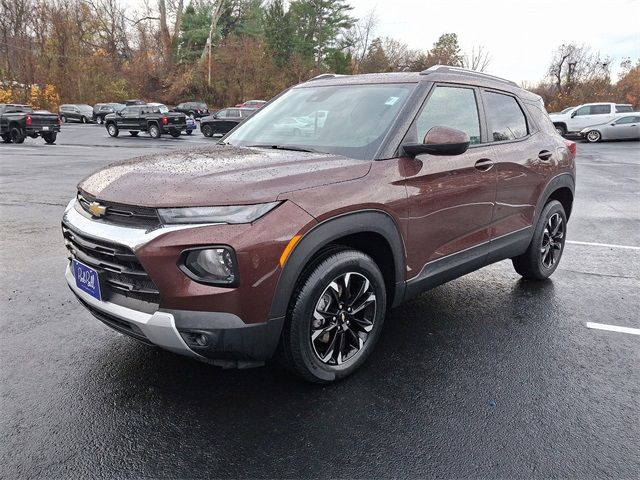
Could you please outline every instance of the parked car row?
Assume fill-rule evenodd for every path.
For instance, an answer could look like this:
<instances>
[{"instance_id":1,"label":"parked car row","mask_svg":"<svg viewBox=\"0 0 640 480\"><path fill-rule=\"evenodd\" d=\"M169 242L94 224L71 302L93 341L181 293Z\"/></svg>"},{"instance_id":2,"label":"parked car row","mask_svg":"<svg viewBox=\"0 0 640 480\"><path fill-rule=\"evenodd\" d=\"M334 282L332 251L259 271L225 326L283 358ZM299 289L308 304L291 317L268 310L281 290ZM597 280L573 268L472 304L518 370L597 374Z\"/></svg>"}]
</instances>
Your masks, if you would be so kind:
<instances>
[{"instance_id":1,"label":"parked car row","mask_svg":"<svg viewBox=\"0 0 640 480\"><path fill-rule=\"evenodd\" d=\"M564 135L579 135L591 142L595 142L605 139L617 139L636 138L640 137L640 129L637 129L637 121L633 119L640 115L640 112L634 112L632 104L626 104L598 102L569 107L558 113L550 113L550 118L559 134ZM606 130L606 134L602 133Z\"/></svg>"}]
</instances>

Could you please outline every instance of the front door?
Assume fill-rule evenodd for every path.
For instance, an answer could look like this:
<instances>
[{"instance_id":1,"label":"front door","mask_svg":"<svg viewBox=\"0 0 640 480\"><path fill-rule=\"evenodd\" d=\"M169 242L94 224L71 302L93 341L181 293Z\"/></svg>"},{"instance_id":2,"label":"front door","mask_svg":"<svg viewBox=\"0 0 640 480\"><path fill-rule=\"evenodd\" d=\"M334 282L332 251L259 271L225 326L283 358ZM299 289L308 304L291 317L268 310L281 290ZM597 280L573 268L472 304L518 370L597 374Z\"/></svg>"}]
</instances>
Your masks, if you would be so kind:
<instances>
[{"instance_id":1,"label":"front door","mask_svg":"<svg viewBox=\"0 0 640 480\"><path fill-rule=\"evenodd\" d=\"M483 142L479 110L479 91L472 87L436 85L430 93L409 134L421 141L433 126L445 126L459 129L467 133L472 141L470 147L465 154L452 156L418 155L414 159L404 158L403 163L408 199L408 212L409 216L407 249L409 266L414 272L409 272L408 277L425 278L458 268L469 270L482 266L487 255L496 191L496 176L493 167L494 150L491 145Z\"/></svg>"}]
</instances>

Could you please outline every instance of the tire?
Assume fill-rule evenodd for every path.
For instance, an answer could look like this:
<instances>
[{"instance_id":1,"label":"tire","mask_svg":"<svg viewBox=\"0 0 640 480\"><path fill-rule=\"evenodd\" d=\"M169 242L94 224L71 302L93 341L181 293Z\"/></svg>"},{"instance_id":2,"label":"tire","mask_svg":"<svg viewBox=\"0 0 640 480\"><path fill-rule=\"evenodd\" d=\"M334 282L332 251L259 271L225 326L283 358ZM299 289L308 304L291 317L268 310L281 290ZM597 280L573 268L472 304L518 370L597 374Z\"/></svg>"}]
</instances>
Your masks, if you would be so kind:
<instances>
[{"instance_id":1,"label":"tire","mask_svg":"<svg viewBox=\"0 0 640 480\"><path fill-rule=\"evenodd\" d=\"M188 135L192 135L193 130L187 130L186 133Z\"/></svg>"},{"instance_id":2,"label":"tire","mask_svg":"<svg viewBox=\"0 0 640 480\"><path fill-rule=\"evenodd\" d=\"M57 132L47 132L49 133L44 133L43 132L42 137L47 144L54 144L57 138Z\"/></svg>"},{"instance_id":3,"label":"tire","mask_svg":"<svg viewBox=\"0 0 640 480\"><path fill-rule=\"evenodd\" d=\"M595 130L590 130L585 136L586 140L590 143L596 143L600 141L601 139L601 134L599 131Z\"/></svg>"},{"instance_id":4,"label":"tire","mask_svg":"<svg viewBox=\"0 0 640 480\"><path fill-rule=\"evenodd\" d=\"M161 132L157 124L150 124L148 128L148 132L150 136L150 137L155 139L160 138L161 134Z\"/></svg>"},{"instance_id":5,"label":"tire","mask_svg":"<svg viewBox=\"0 0 640 480\"><path fill-rule=\"evenodd\" d=\"M564 137L567 133L567 128L562 125L555 125L556 130L558 133L559 134Z\"/></svg>"},{"instance_id":6,"label":"tire","mask_svg":"<svg viewBox=\"0 0 640 480\"><path fill-rule=\"evenodd\" d=\"M96 121L98 121L96 122L101 125L105 122L104 121L103 117L99 116L98 116Z\"/></svg>"},{"instance_id":7,"label":"tire","mask_svg":"<svg viewBox=\"0 0 640 480\"><path fill-rule=\"evenodd\" d=\"M119 134L119 130L116 124L112 122L108 123L107 123L106 127L108 134L112 137L117 137Z\"/></svg>"},{"instance_id":8,"label":"tire","mask_svg":"<svg viewBox=\"0 0 640 480\"><path fill-rule=\"evenodd\" d=\"M60 122L62 123L66 123L66 117L64 115L60 115Z\"/></svg>"},{"instance_id":9,"label":"tire","mask_svg":"<svg viewBox=\"0 0 640 480\"><path fill-rule=\"evenodd\" d=\"M139 133L138 131L129 131L130 135L134 137L137 137Z\"/></svg>"},{"instance_id":10,"label":"tire","mask_svg":"<svg viewBox=\"0 0 640 480\"><path fill-rule=\"evenodd\" d=\"M206 137L212 137L213 135L213 130L211 126L207 124L203 125L201 125L201 130L202 134Z\"/></svg>"},{"instance_id":11,"label":"tire","mask_svg":"<svg viewBox=\"0 0 640 480\"><path fill-rule=\"evenodd\" d=\"M23 144L26 138L26 135L23 129L17 126L12 126L9 133L11 140L11 142L15 144Z\"/></svg>"},{"instance_id":12,"label":"tire","mask_svg":"<svg viewBox=\"0 0 640 480\"><path fill-rule=\"evenodd\" d=\"M170 129L170 134L173 138L177 138L180 137L181 133L179 130L176 130L172 129L171 131Z\"/></svg>"},{"instance_id":13,"label":"tire","mask_svg":"<svg viewBox=\"0 0 640 480\"><path fill-rule=\"evenodd\" d=\"M81 116L81 120L80 118L81 123L85 124L86 122L87 124L87 120L85 116Z\"/></svg>"},{"instance_id":14,"label":"tire","mask_svg":"<svg viewBox=\"0 0 640 480\"><path fill-rule=\"evenodd\" d=\"M376 344L382 329L386 308L386 291L383 276L373 259L364 253L353 250L336 248L328 252L310 265L303 273L291 300L279 346L279 357L286 368L304 380L315 383L329 383L350 375L364 363Z\"/></svg>"},{"instance_id":15,"label":"tire","mask_svg":"<svg viewBox=\"0 0 640 480\"><path fill-rule=\"evenodd\" d=\"M9 133L5 134L2 134L0 138L2 139L3 143L11 143L11 137Z\"/></svg>"},{"instance_id":16,"label":"tire","mask_svg":"<svg viewBox=\"0 0 640 480\"><path fill-rule=\"evenodd\" d=\"M565 210L559 201L551 200L544 207L537 222L532 240L527 250L524 254L512 259L514 270L526 279L533 280L545 280L555 271L561 259L566 239L567 229L567 220Z\"/></svg>"}]
</instances>

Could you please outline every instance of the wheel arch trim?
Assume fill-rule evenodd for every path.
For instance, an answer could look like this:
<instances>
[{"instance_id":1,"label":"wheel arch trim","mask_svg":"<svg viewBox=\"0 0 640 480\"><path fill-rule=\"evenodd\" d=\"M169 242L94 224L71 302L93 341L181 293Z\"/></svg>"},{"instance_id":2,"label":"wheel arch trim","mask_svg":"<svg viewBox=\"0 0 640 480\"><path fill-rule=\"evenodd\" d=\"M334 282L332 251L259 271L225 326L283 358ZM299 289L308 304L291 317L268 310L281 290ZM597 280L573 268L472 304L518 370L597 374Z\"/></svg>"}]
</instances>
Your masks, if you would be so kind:
<instances>
[{"instance_id":1,"label":"wheel arch trim","mask_svg":"<svg viewBox=\"0 0 640 480\"><path fill-rule=\"evenodd\" d=\"M395 284L393 288L393 299L389 299L389 304L395 305L402 299L405 283L405 270L406 257L403 239L397 224L390 214L382 210L368 209L339 215L328 219L316 225L304 234L289 254L275 288L273 299L268 318L272 319L285 316L292 295L299 278L305 267L320 250L340 238L359 233L370 233L377 234L383 237L390 247L394 262Z\"/></svg>"},{"instance_id":2,"label":"wheel arch trim","mask_svg":"<svg viewBox=\"0 0 640 480\"><path fill-rule=\"evenodd\" d=\"M570 190L572 198L572 205L575 198L575 177L570 173L566 172L557 175L550 180L545 187L540 196L537 205L533 225L535 225L544 207L554 192L563 188L566 188ZM570 217L571 211L565 212L567 216L567 220Z\"/></svg>"}]
</instances>

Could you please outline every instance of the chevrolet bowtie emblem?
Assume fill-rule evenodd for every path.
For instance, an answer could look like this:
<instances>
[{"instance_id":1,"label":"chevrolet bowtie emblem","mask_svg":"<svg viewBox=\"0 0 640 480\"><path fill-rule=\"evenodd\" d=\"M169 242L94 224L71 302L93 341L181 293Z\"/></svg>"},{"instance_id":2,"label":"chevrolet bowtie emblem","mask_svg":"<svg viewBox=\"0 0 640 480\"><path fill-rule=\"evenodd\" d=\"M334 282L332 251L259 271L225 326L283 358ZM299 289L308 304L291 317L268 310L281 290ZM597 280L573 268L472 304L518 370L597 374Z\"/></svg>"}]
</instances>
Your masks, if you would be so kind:
<instances>
[{"instance_id":1,"label":"chevrolet bowtie emblem","mask_svg":"<svg viewBox=\"0 0 640 480\"><path fill-rule=\"evenodd\" d=\"M107 207L100 204L101 203L95 202L93 202L89 204L88 209L89 213L94 217L101 217L105 215L106 213Z\"/></svg>"}]
</instances>

